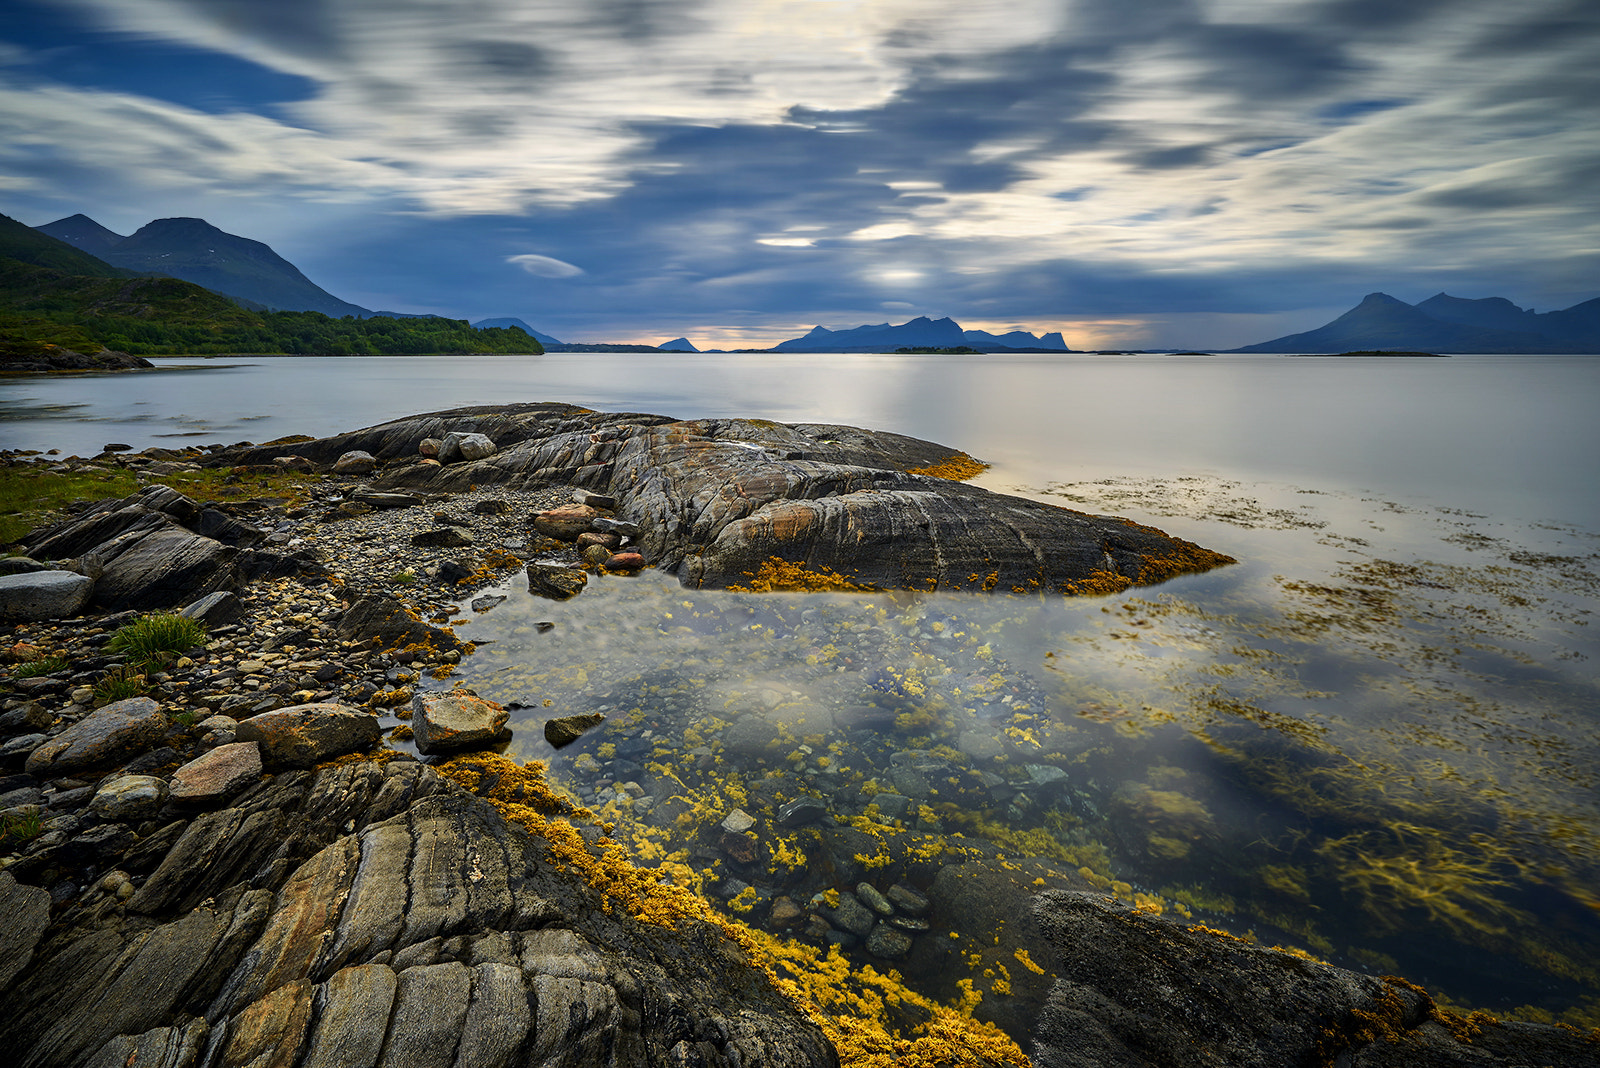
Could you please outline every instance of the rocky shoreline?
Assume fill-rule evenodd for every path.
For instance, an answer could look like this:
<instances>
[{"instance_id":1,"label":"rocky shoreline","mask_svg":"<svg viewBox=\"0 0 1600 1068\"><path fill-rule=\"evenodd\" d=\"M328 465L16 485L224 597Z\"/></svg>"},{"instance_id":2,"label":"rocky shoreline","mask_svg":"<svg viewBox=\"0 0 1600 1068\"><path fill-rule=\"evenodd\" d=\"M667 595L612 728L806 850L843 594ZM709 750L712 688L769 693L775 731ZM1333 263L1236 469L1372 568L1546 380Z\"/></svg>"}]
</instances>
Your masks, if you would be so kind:
<instances>
[{"instance_id":1,"label":"rocky shoreline","mask_svg":"<svg viewBox=\"0 0 1600 1068\"><path fill-rule=\"evenodd\" d=\"M478 751L502 732L504 712L449 683L470 647L449 626L487 586L517 575L571 597L590 573L672 565L686 584L753 582L773 555L805 566L767 577L797 583L965 585L981 556L1001 585L1116 587L1223 560L1149 530L995 504L970 487L922 473L959 454L941 446L843 428L613 415L545 405L422 416L332 439L95 460L107 465L302 469L302 498L211 507L156 484L111 504L93 504L23 540L40 564L6 562L0 610L11 612L0 718L0 917L0 989L12 1002L0 1034L24 1065L507 1065L672 1064L819 1065L845 1063L1021 1063L1005 1036L905 992L878 1009L822 1003L805 982L833 965L729 918L634 864L603 826L524 767ZM1024 922L1052 957L1016 974L1037 986L1032 1055L1036 1065L1600 1064L1595 1035L1441 1012L1422 992L1160 918L1091 893L1040 894ZM181 610L206 628L205 640L145 672L140 694L113 700L105 682L132 666L113 636L152 609ZM928 884L877 890L847 883L813 914L865 929L942 921ZM73 608L14 617L28 574L75 574ZM908 570L858 535L879 521L896 530L900 553L931 559ZM1021 548L1039 522L1055 533L1064 563ZM1091 531L1092 553L1073 550L1063 531ZM789 813L751 801L760 820L795 820ZM950 534L958 514L979 531L965 542Z\"/></svg>"}]
</instances>

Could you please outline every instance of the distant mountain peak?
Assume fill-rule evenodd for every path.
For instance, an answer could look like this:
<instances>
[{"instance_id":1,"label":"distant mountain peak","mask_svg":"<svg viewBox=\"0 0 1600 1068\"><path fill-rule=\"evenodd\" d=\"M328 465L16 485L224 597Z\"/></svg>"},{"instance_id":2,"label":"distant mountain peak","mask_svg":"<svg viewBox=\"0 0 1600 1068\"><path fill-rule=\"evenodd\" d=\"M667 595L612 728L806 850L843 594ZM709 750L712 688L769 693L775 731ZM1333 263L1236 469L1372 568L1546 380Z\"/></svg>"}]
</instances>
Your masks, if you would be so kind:
<instances>
[{"instance_id":1,"label":"distant mountain peak","mask_svg":"<svg viewBox=\"0 0 1600 1068\"><path fill-rule=\"evenodd\" d=\"M983 331L965 330L950 316L933 319L924 314L897 326L888 323L870 324L834 331L818 326L802 337L788 340L774 346L773 351L788 352L873 352L892 351L896 348L954 348L966 346L998 350L1008 349L1070 351L1058 331L1039 337L1029 332L1018 330L999 336Z\"/></svg>"},{"instance_id":2,"label":"distant mountain peak","mask_svg":"<svg viewBox=\"0 0 1600 1068\"><path fill-rule=\"evenodd\" d=\"M101 256L125 240L124 236L117 234L86 215L78 213L35 228L40 232L97 256Z\"/></svg>"},{"instance_id":3,"label":"distant mountain peak","mask_svg":"<svg viewBox=\"0 0 1600 1068\"><path fill-rule=\"evenodd\" d=\"M1501 296L1475 299L1453 297L1442 292L1414 306L1377 291L1323 327L1236 350L1242 352L1337 352L1379 350L1406 350L1451 353L1600 353L1600 316L1591 317L1584 305L1541 315L1521 308Z\"/></svg>"}]
</instances>

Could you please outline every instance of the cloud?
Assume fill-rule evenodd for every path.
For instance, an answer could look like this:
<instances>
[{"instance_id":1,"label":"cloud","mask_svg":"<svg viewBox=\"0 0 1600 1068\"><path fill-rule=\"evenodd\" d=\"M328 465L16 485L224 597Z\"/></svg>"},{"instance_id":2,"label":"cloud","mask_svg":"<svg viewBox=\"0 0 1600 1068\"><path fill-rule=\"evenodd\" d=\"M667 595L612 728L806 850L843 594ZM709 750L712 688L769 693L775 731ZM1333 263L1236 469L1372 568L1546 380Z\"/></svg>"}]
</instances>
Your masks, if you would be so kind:
<instances>
[{"instance_id":1,"label":"cloud","mask_svg":"<svg viewBox=\"0 0 1600 1068\"><path fill-rule=\"evenodd\" d=\"M576 276L584 273L583 269L561 260L537 254L520 254L507 257L506 262L515 264L528 273L536 276L548 278L563 278Z\"/></svg>"},{"instance_id":2,"label":"cloud","mask_svg":"<svg viewBox=\"0 0 1600 1068\"><path fill-rule=\"evenodd\" d=\"M172 43L293 76L297 99L219 112L180 85L159 96L77 82L14 38L0 75L0 186L31 210L206 214L317 268L318 283L366 304L460 306L464 315L518 314L560 336L634 332L658 322L668 337L723 318L731 331L800 321L869 322L886 299L968 318L1033 324L1222 311L1265 316L1421 279L1538 279L1522 299L1545 306L1592 283L1599 240L1590 110L1599 90L1600 12L1581 0L1287 0L1270 6L1231 0L619 0L474 0L470 19L450 0L58 0L105 34L104 63L119 63L116 42ZM549 309L509 262L540 278L584 277Z\"/></svg>"}]
</instances>

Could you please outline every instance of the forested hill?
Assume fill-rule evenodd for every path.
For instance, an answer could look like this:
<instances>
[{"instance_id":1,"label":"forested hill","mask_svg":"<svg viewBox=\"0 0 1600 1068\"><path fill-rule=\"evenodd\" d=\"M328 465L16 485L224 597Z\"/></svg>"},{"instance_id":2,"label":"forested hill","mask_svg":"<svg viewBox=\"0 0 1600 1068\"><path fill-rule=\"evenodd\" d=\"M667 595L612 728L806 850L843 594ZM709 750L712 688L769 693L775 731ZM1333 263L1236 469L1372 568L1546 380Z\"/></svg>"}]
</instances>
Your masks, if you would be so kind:
<instances>
[{"instance_id":1,"label":"forested hill","mask_svg":"<svg viewBox=\"0 0 1600 1068\"><path fill-rule=\"evenodd\" d=\"M246 353L273 354L371 354L542 353L540 344L519 329L474 329L465 321L444 319L334 318L315 312L252 312L196 285L172 278L99 278L79 276L13 259L0 258L0 357L39 354L49 343L89 354L107 348L137 355Z\"/></svg>"}]
</instances>

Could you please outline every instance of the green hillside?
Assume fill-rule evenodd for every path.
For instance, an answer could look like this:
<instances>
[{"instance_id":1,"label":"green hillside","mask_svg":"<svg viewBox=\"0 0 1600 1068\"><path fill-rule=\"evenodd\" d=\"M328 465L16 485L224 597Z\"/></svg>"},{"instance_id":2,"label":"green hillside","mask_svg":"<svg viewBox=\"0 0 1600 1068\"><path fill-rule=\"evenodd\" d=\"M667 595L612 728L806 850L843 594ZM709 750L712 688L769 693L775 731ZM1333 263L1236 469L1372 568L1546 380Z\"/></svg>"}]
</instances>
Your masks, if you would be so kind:
<instances>
[{"instance_id":1,"label":"green hillside","mask_svg":"<svg viewBox=\"0 0 1600 1068\"><path fill-rule=\"evenodd\" d=\"M0 215L0 257L81 276L107 278L127 278L135 276L135 272L115 267L87 253L25 225L5 215Z\"/></svg>"},{"instance_id":2,"label":"green hillside","mask_svg":"<svg viewBox=\"0 0 1600 1068\"><path fill-rule=\"evenodd\" d=\"M0 259L0 357L37 354L49 343L90 354L105 347L139 356L182 354L258 353L265 354L363 354L542 353L539 343L519 329L474 329L465 321L444 319L334 318L315 312L255 312L196 285L172 278L83 276L13 258ZM94 259L65 246L68 253Z\"/></svg>"}]
</instances>

